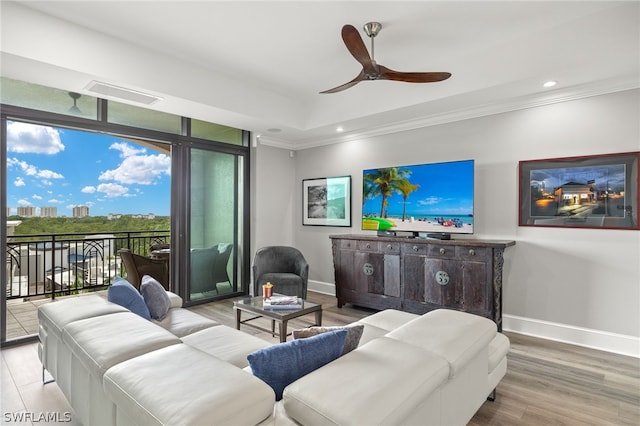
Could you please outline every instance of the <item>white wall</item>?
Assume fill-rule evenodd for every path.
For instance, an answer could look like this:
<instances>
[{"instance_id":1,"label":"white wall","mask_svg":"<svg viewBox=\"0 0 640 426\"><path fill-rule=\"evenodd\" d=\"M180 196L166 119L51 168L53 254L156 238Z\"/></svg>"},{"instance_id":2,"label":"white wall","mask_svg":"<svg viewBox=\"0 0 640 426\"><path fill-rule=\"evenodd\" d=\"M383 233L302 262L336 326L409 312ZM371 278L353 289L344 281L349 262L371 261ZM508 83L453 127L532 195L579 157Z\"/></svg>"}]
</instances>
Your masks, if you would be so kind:
<instances>
[{"instance_id":1,"label":"white wall","mask_svg":"<svg viewBox=\"0 0 640 426\"><path fill-rule=\"evenodd\" d=\"M360 233L361 179L362 170L375 167L466 159L474 159L476 164L475 238L516 240L516 245L505 251L503 299L504 329L527 333L640 357L640 231L527 227L518 227L518 161L527 160L635 151L640 150L640 91L633 90L512 112L295 152L295 173L279 171L278 175L287 181L282 185L293 190L291 200L284 193L279 196L282 203L263 203L272 199L263 194L256 207L262 212L255 225L260 225L262 218L270 222L256 227L256 240L269 240L277 237L286 242L285 234L275 236L272 229L284 215L285 204L290 202L293 231L293 244L302 250L310 264L310 287L333 292L334 275L329 234ZM335 175L352 175L352 229L301 226L301 179ZM263 190L270 172L263 169L258 175L258 191ZM288 151L281 151L276 164L287 165ZM258 151L258 163L275 159L271 148L268 160L261 156L265 150Z\"/></svg>"},{"instance_id":2,"label":"white wall","mask_svg":"<svg viewBox=\"0 0 640 426\"><path fill-rule=\"evenodd\" d=\"M295 220L300 217L295 217L296 205L294 199L296 194L296 190L301 191L301 187L297 182L295 174L295 156L291 158L290 151L258 144L252 151L253 162L252 166L251 221L252 244L251 257L257 248L270 245L294 245Z\"/></svg>"}]
</instances>

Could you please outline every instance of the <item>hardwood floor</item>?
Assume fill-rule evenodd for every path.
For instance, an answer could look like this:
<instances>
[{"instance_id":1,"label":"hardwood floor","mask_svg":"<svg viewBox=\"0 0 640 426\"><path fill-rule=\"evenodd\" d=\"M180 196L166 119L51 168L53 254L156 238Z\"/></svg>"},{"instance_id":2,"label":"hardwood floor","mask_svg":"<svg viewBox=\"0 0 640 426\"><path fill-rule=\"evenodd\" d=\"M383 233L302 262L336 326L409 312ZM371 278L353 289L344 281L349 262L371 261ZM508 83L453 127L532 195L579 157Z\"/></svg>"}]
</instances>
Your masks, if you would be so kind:
<instances>
[{"instance_id":1,"label":"hardwood floor","mask_svg":"<svg viewBox=\"0 0 640 426\"><path fill-rule=\"evenodd\" d=\"M511 349L508 355L508 372L498 387L496 402L485 402L469 424L474 426L485 425L640 425L640 359L633 358L527 336L505 332L511 342ZM2 354L1 378L2 386L2 424L43 424L43 422L9 422L5 413L26 412L34 413L69 412L70 408L55 383L42 386L36 343L4 348ZM337 308L333 297L311 292L309 300L323 304L323 325L344 325L371 314L371 310L351 307ZM197 306L189 309L229 326L235 327L235 315L231 300ZM291 321L290 329L308 326L313 320L313 314ZM278 339L258 330L242 326L243 331L275 343Z\"/></svg>"}]
</instances>

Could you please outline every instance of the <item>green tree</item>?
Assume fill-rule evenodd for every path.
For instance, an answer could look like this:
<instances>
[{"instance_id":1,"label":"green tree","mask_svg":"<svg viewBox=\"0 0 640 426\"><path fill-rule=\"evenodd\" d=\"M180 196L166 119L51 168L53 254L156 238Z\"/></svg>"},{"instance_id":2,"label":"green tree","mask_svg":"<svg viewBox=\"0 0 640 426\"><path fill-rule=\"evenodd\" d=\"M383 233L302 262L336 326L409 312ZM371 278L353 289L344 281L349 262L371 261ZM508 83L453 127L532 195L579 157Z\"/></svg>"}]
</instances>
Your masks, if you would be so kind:
<instances>
[{"instance_id":1,"label":"green tree","mask_svg":"<svg viewBox=\"0 0 640 426\"><path fill-rule=\"evenodd\" d=\"M413 192L417 190L421 185L413 184L405 179L406 180L401 180L396 183L396 188L397 192L401 194L403 198L403 206L402 221L406 221L406 207L408 196Z\"/></svg>"},{"instance_id":2,"label":"green tree","mask_svg":"<svg viewBox=\"0 0 640 426\"><path fill-rule=\"evenodd\" d=\"M388 203L388 198L397 190L398 186L404 182L408 181L407 177L411 174L411 170L400 170L397 168L384 168L376 170L372 173L365 174L363 178L363 183L365 191L369 190L371 199L378 196L382 197L380 217L386 217L386 210Z\"/></svg>"},{"instance_id":3,"label":"green tree","mask_svg":"<svg viewBox=\"0 0 640 426\"><path fill-rule=\"evenodd\" d=\"M10 218L13 220L20 220L21 224L15 228L15 235L54 234L63 234L80 233L93 234L113 232L132 231L170 231L170 217L164 216L155 217L154 219L139 218L131 215L123 215L122 217L110 220L104 216L92 216L81 218L55 217L56 218L39 217L23 218L15 216Z\"/></svg>"}]
</instances>

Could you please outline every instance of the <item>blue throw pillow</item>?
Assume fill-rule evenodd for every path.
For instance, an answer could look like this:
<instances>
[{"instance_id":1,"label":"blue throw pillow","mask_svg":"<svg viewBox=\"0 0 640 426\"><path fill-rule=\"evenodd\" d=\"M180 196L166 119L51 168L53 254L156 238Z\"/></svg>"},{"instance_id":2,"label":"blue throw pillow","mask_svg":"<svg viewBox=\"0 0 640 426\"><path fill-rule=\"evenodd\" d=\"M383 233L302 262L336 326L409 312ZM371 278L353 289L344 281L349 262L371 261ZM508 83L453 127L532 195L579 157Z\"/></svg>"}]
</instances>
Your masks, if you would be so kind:
<instances>
[{"instance_id":1,"label":"blue throw pillow","mask_svg":"<svg viewBox=\"0 0 640 426\"><path fill-rule=\"evenodd\" d=\"M108 300L113 303L120 305L148 320L152 319L151 318L149 310L142 296L135 287L122 277L116 277L115 279L108 289Z\"/></svg>"},{"instance_id":2,"label":"blue throw pillow","mask_svg":"<svg viewBox=\"0 0 640 426\"><path fill-rule=\"evenodd\" d=\"M347 334L346 330L337 330L307 338L278 344L258 350L248 355L247 359L253 374L272 387L276 395L276 400L282 399L284 388L289 384L309 373L338 358L342 352Z\"/></svg>"},{"instance_id":3,"label":"blue throw pillow","mask_svg":"<svg viewBox=\"0 0 640 426\"><path fill-rule=\"evenodd\" d=\"M148 275L144 275L141 281L141 288L140 292L149 310L151 318L157 320L163 320L166 316L171 305L171 302L164 287L155 279Z\"/></svg>"}]
</instances>

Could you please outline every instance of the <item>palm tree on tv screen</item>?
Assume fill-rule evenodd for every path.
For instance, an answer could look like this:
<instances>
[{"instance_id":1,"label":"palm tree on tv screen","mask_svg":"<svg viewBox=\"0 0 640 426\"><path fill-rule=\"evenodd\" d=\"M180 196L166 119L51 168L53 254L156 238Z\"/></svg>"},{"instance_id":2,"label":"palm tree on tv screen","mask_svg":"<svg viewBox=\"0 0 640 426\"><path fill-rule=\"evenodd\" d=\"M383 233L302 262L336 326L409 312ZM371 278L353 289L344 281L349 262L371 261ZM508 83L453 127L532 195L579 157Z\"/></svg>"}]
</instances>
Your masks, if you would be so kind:
<instances>
[{"instance_id":1,"label":"palm tree on tv screen","mask_svg":"<svg viewBox=\"0 0 640 426\"><path fill-rule=\"evenodd\" d=\"M381 197L381 203L380 218L386 218L386 210L388 203L388 199L398 188L401 185L409 184L407 177L411 174L410 170L395 168L385 168L373 170L373 173L366 173L363 178L363 182L365 193L369 193L368 198L372 198Z\"/></svg>"},{"instance_id":2,"label":"palm tree on tv screen","mask_svg":"<svg viewBox=\"0 0 640 426\"><path fill-rule=\"evenodd\" d=\"M406 221L406 207L408 196L413 192L417 190L421 186L417 184L412 184L408 179L404 179L396 182L396 189L398 193L402 195L403 199L403 206L402 221Z\"/></svg>"}]
</instances>

